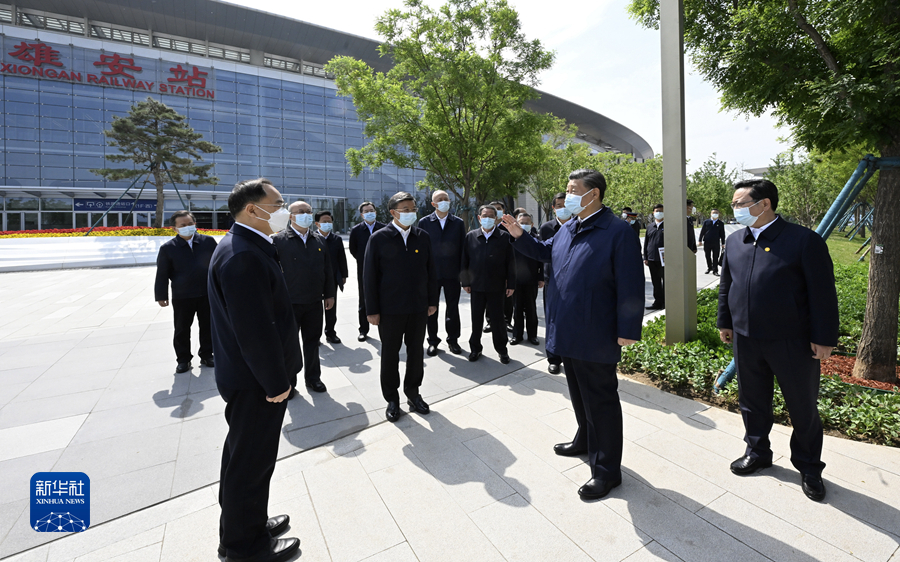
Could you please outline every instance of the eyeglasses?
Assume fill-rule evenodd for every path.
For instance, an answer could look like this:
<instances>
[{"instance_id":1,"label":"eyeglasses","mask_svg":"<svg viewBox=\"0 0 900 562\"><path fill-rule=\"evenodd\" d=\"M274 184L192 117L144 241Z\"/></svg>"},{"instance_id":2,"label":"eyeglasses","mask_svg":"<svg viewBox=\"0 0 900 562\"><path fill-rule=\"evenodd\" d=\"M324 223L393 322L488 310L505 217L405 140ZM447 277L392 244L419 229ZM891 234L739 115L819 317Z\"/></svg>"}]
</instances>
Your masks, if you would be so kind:
<instances>
[{"instance_id":1,"label":"eyeglasses","mask_svg":"<svg viewBox=\"0 0 900 562\"><path fill-rule=\"evenodd\" d=\"M755 205L759 203L759 201L752 200L740 201L731 203L730 205L732 209L737 209Z\"/></svg>"},{"instance_id":2,"label":"eyeglasses","mask_svg":"<svg viewBox=\"0 0 900 562\"><path fill-rule=\"evenodd\" d=\"M265 206L282 208L283 209L288 210L289 205L283 202L279 203L273 203L269 204L263 203L258 203L255 205L261 206Z\"/></svg>"}]
</instances>

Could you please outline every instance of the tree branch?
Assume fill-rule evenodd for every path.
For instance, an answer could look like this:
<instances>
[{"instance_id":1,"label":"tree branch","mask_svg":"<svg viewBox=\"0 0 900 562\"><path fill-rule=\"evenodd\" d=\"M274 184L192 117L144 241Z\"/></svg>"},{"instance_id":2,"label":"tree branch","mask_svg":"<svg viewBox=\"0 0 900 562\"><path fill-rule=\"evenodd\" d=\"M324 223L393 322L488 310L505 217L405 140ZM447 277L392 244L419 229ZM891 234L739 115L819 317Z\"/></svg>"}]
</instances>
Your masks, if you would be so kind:
<instances>
[{"instance_id":1,"label":"tree branch","mask_svg":"<svg viewBox=\"0 0 900 562\"><path fill-rule=\"evenodd\" d=\"M797 4L797 0L788 0L789 9L795 21L800 29L807 33L814 43L818 52L828 67L834 74L837 79L843 74L837 61L822 36L806 19L801 13Z\"/></svg>"}]
</instances>

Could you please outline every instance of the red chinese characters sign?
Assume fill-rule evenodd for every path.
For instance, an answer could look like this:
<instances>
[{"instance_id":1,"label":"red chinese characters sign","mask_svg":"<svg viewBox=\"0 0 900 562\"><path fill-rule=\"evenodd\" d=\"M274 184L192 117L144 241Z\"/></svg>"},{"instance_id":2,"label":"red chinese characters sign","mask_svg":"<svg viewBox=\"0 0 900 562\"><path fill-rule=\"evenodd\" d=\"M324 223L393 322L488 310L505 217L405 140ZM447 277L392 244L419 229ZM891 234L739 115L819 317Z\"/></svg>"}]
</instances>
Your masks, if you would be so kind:
<instances>
[{"instance_id":1,"label":"red chinese characters sign","mask_svg":"<svg viewBox=\"0 0 900 562\"><path fill-rule=\"evenodd\" d=\"M207 88L207 77L209 73L195 66L184 66L180 64L168 69L168 74L161 70L159 74L165 74L166 82L161 82L162 76L156 81L142 79L143 68L135 63L135 59L115 53L111 54L100 53L96 55L96 60L90 61L90 66L96 67L100 73L66 70L60 51L45 43L32 43L22 41L6 54L18 62L0 62L0 74L27 76L35 78L46 78L71 82L91 84L211 99L215 99L215 91Z\"/></svg>"}]
</instances>

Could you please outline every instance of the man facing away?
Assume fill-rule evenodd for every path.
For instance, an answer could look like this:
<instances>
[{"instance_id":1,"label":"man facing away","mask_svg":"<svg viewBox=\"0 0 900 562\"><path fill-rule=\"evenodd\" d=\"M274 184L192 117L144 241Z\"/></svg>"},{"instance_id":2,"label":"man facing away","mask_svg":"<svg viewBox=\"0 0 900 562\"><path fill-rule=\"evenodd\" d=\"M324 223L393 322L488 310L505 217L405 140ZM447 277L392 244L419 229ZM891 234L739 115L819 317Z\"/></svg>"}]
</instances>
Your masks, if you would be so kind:
<instances>
[{"instance_id":1,"label":"man facing away","mask_svg":"<svg viewBox=\"0 0 900 562\"><path fill-rule=\"evenodd\" d=\"M704 221L699 236L700 240L699 245L704 247L704 251L707 264L706 274L712 273L716 276L720 275L718 273L720 250L724 248L726 236L724 223L719 218L719 211L716 209L711 209L711 218Z\"/></svg>"},{"instance_id":2,"label":"man facing away","mask_svg":"<svg viewBox=\"0 0 900 562\"><path fill-rule=\"evenodd\" d=\"M315 215L316 234L323 243L328 251L335 282L338 288L343 292L348 275L348 266L343 241L339 236L333 233L333 216L331 211L318 211ZM326 341L334 345L342 343L336 333L337 309L337 300L333 306L325 309L325 331Z\"/></svg>"},{"instance_id":3,"label":"man facing away","mask_svg":"<svg viewBox=\"0 0 900 562\"><path fill-rule=\"evenodd\" d=\"M553 217L541 225L539 236L540 240L545 241L551 240L563 225L571 219L572 213L565 206L566 193L560 192L555 195L551 203L553 211ZM548 372L552 374L559 374L562 363L562 358L549 350L546 345L546 336L545 338L545 348L548 361ZM550 288L548 283L552 265L548 262L543 264L544 281L543 296L543 303L545 315L545 320L548 316L547 309L548 295Z\"/></svg>"},{"instance_id":4,"label":"man facing away","mask_svg":"<svg viewBox=\"0 0 900 562\"><path fill-rule=\"evenodd\" d=\"M640 244L629 227L602 204L607 182L601 173L591 170L576 170L570 174L565 205L577 218L563 226L550 241L538 241L527 235L515 221L505 217L504 222L514 240L514 248L523 255L553 264L551 269L546 338L548 349L563 357L565 372L578 427L572 442L555 444L554 453L564 456L587 455L593 477L578 490L581 499L587 500L600 499L621 483L621 463L623 444L622 412L617 389L616 365L621 360L621 347L632 344L640 338L643 312L644 283Z\"/></svg>"},{"instance_id":5,"label":"man facing away","mask_svg":"<svg viewBox=\"0 0 900 562\"><path fill-rule=\"evenodd\" d=\"M362 221L351 229L349 239L349 251L356 261L359 298L358 309L359 334L357 339L361 342L366 340L369 329L369 323L367 319L366 300L365 301L363 274L365 254L368 242L373 233L385 227L383 223L376 220L376 208L372 202L366 201L359 205L358 210Z\"/></svg>"},{"instance_id":6,"label":"man facing away","mask_svg":"<svg viewBox=\"0 0 900 562\"><path fill-rule=\"evenodd\" d=\"M790 442L791 462L801 474L801 486L805 495L813 501L822 501L826 493L821 474L825 465L821 460L823 430L817 407L820 379L820 361L829 357L838 340L839 318L833 266L825 241L815 232L787 221L776 214L778 195L776 186L767 180L746 180L736 184L732 203L737 221L747 227L730 235L726 247L719 291L717 327L724 342L733 344L739 391L739 403L745 428L746 453L729 466L734 474L744 476L772 465L772 452L768 435L773 424L773 381L777 379L787 407L793 429Z\"/></svg>"},{"instance_id":7,"label":"man facing away","mask_svg":"<svg viewBox=\"0 0 900 562\"><path fill-rule=\"evenodd\" d=\"M482 320L487 312L488 321L494 328L491 333L494 347L502 363L507 365L510 361L507 351L507 333L501 328L505 325L504 316L504 300L514 294L516 282L515 259L508 231L497 228L496 209L490 205L482 205L479 210L480 228L468 232L463 249L460 282L464 290L471 295L470 302L472 325L472 333L469 341L470 347L469 361L474 362L481 357L483 348L481 343L482 329Z\"/></svg>"},{"instance_id":8,"label":"man facing away","mask_svg":"<svg viewBox=\"0 0 900 562\"><path fill-rule=\"evenodd\" d=\"M295 320L299 329L302 345L305 386L313 392L324 392L328 389L321 380L321 368L318 348L323 326L323 303L326 312L334 307L336 291L330 255L323 242L312 232L313 218L311 205L303 201L296 201L289 206L291 221L289 227L276 234L273 238L287 285ZM291 380L292 390L289 400L295 396L296 380Z\"/></svg>"},{"instance_id":9,"label":"man facing away","mask_svg":"<svg viewBox=\"0 0 900 562\"><path fill-rule=\"evenodd\" d=\"M387 403L386 414L388 421L395 422L400 418L399 393L400 379L399 366L401 346L406 345L407 357L403 389L411 410L425 415L431 411L419 392L424 374L424 341L428 316L435 314L439 297L437 279L430 238L427 232L415 226L417 218L415 198L407 192L399 192L389 199L389 211L393 220L390 225L374 233L369 241L365 256L364 277L368 322L378 327L381 343L381 371L380 376L383 396Z\"/></svg>"},{"instance_id":10,"label":"man facing away","mask_svg":"<svg viewBox=\"0 0 900 562\"><path fill-rule=\"evenodd\" d=\"M172 303L174 322L174 334L173 343L176 354L176 374L190 371L192 358L190 338L194 315L198 319L200 344L199 353L201 365L214 367L214 362L210 326L210 311L207 293L207 278L210 261L217 245L215 239L197 232L193 215L188 210L174 212L169 222L177 232L177 236L161 245L158 256L154 291L157 302L162 307L169 306L168 287L170 279L172 286Z\"/></svg>"},{"instance_id":11,"label":"man facing away","mask_svg":"<svg viewBox=\"0 0 900 562\"><path fill-rule=\"evenodd\" d=\"M459 278L462 249L466 233L466 228L463 220L451 213L449 195L444 190L437 190L432 195L432 206L436 209L433 213L419 220L418 227L428 233L431 240L439 287L443 292L446 305L445 326L448 347L453 354L460 354L462 350L457 342L461 331L461 323L459 313L459 300L461 292ZM438 335L438 321L439 313L429 316L427 321L428 347L426 353L430 356L436 356L441 339Z\"/></svg>"},{"instance_id":12,"label":"man facing away","mask_svg":"<svg viewBox=\"0 0 900 562\"><path fill-rule=\"evenodd\" d=\"M221 508L219 554L231 562L277 562L287 560L299 550L299 539L273 539L285 531L289 522L287 514L268 518L269 483L274 470L287 399L297 374L302 367L302 358L291 301L271 234L287 227L290 215L278 190L265 178L238 183L229 196L228 205L235 224L216 249L211 262L208 283L214 349L218 364L215 372L217 387L226 404L225 414L228 430L223 449L218 500Z\"/></svg>"}]
</instances>

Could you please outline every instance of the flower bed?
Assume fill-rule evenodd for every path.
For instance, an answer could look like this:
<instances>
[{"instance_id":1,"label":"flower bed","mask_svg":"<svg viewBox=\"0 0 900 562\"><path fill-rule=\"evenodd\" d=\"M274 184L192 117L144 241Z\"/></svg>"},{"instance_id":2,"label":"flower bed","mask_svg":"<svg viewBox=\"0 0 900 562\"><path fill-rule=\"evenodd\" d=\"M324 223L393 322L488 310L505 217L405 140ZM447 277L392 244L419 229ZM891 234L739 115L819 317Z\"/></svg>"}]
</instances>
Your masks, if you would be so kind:
<instances>
[{"instance_id":1,"label":"flower bed","mask_svg":"<svg viewBox=\"0 0 900 562\"><path fill-rule=\"evenodd\" d=\"M175 231L170 228L158 228L138 226L122 226L118 227L95 227L89 236L164 236L168 237L175 236ZM88 227L72 229L58 229L15 231L0 231L0 239L15 238L75 237L83 236L91 229ZM227 230L203 229L197 229L201 233L209 235L225 235Z\"/></svg>"}]
</instances>

